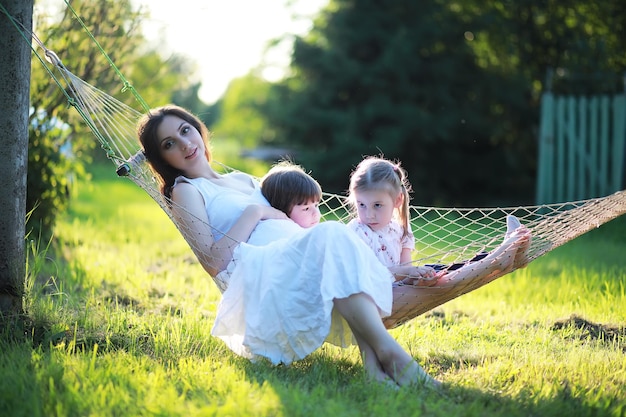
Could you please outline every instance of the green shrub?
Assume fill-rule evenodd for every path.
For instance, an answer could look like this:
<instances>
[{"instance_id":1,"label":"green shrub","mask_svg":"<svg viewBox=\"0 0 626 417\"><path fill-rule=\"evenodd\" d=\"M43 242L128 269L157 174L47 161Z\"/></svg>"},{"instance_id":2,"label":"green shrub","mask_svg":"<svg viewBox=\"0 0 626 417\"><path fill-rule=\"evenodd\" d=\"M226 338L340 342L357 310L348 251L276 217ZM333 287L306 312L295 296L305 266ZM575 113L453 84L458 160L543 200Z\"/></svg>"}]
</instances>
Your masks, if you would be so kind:
<instances>
[{"instance_id":1,"label":"green shrub","mask_svg":"<svg viewBox=\"0 0 626 417\"><path fill-rule=\"evenodd\" d=\"M45 241L49 240L58 214L64 212L68 207L75 180L79 177L85 175L84 165L86 161L84 157L78 158L74 156L72 149L72 137L70 127L54 119L50 119L42 115L34 115L31 119L29 130L27 192L26 210L29 214L26 229L27 233Z\"/></svg>"}]
</instances>

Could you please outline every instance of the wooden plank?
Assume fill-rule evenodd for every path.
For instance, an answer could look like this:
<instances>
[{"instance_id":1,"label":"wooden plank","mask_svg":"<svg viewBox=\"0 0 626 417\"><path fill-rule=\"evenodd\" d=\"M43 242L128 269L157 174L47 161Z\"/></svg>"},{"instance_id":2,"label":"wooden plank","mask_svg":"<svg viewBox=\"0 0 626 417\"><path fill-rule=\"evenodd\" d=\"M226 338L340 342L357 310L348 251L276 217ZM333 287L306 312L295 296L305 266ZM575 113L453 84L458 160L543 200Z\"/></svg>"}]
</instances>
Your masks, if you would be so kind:
<instances>
[{"instance_id":1,"label":"wooden plank","mask_svg":"<svg viewBox=\"0 0 626 417\"><path fill-rule=\"evenodd\" d=\"M608 96L604 95L600 97L600 130L599 135L600 147L599 170L599 191L601 195L606 195L610 193L609 174L609 127L610 129L609 120L610 101Z\"/></svg>"},{"instance_id":2,"label":"wooden plank","mask_svg":"<svg viewBox=\"0 0 626 417\"><path fill-rule=\"evenodd\" d=\"M578 136L576 129L576 100L574 96L569 96L566 100L567 107L566 110L565 143L567 155L566 160L566 182L565 187L566 193L565 197L567 201L572 201L576 199L575 191L576 187L577 172L576 155Z\"/></svg>"},{"instance_id":3,"label":"wooden plank","mask_svg":"<svg viewBox=\"0 0 626 417\"><path fill-rule=\"evenodd\" d=\"M611 154L612 158L611 165L612 170L611 175L611 188L610 192L615 192L623 189L624 167L626 132L626 94L620 94L613 97L612 116L613 122L612 135L613 133L612 143L612 149Z\"/></svg>"},{"instance_id":4,"label":"wooden plank","mask_svg":"<svg viewBox=\"0 0 626 417\"><path fill-rule=\"evenodd\" d=\"M587 162L588 158L588 143L589 135L587 129L587 122L588 102L585 96L581 96L578 101L578 146L577 153L578 167L577 190L576 199L585 199L589 194L589 185L588 181L589 175L588 176L589 170Z\"/></svg>"},{"instance_id":5,"label":"wooden plank","mask_svg":"<svg viewBox=\"0 0 626 417\"><path fill-rule=\"evenodd\" d=\"M563 202L565 197L565 137L566 127L565 120L566 100L562 97L558 97L556 101L556 124L555 128L556 134L556 150L555 148L556 158L555 188L553 196L556 202Z\"/></svg>"},{"instance_id":6,"label":"wooden plank","mask_svg":"<svg viewBox=\"0 0 626 417\"><path fill-rule=\"evenodd\" d=\"M539 152L538 163L538 169L536 187L536 204L545 204L553 202L553 177L554 139L554 97L551 92L547 92L542 95L540 110L540 123L538 143Z\"/></svg>"},{"instance_id":7,"label":"wooden plank","mask_svg":"<svg viewBox=\"0 0 626 417\"><path fill-rule=\"evenodd\" d=\"M589 127L588 131L590 148L588 161L589 161L590 186L589 191L591 196L595 196L599 195L599 149L598 123L599 101L598 97L594 96L589 101Z\"/></svg>"}]
</instances>

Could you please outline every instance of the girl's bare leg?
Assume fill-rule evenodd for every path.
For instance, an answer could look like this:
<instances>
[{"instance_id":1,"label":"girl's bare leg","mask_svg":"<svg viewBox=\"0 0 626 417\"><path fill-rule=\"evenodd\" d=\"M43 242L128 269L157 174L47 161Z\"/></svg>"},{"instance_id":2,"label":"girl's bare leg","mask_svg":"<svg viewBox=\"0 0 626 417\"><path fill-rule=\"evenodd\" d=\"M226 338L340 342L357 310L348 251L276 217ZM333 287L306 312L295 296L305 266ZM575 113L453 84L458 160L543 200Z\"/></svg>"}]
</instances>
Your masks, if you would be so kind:
<instances>
[{"instance_id":1,"label":"girl's bare leg","mask_svg":"<svg viewBox=\"0 0 626 417\"><path fill-rule=\"evenodd\" d=\"M526 251L529 244L530 236L530 232L524 228L518 229L505 239L502 244L492 251L485 258L468 264L456 270L445 273L438 281L436 285L445 287L447 284L455 282L479 279L482 277L488 278L495 273L502 275L507 273L514 269L516 258L520 256L520 250Z\"/></svg>"},{"instance_id":2,"label":"girl's bare leg","mask_svg":"<svg viewBox=\"0 0 626 417\"><path fill-rule=\"evenodd\" d=\"M384 373L395 381L398 385L403 386L419 383L428 383L434 386L440 386L439 382L430 377L417 363L398 343L388 332L382 323L377 307L369 296L359 293L346 298L335 300L335 306L340 314L345 318L355 335L362 353L366 355L364 363L366 367L380 368ZM375 355L376 361L371 358L367 358L367 353Z\"/></svg>"},{"instance_id":3,"label":"girl's bare leg","mask_svg":"<svg viewBox=\"0 0 626 417\"><path fill-rule=\"evenodd\" d=\"M393 308L391 316L384 318L384 325L389 328L397 326L399 322L410 319L444 303L460 295L476 289L516 268L525 266L527 262L527 255L531 239L530 231L523 226L510 234L501 245L484 258L478 261L470 263L456 270L447 272L442 275L434 286L428 287L398 286L393 288Z\"/></svg>"},{"instance_id":4,"label":"girl's bare leg","mask_svg":"<svg viewBox=\"0 0 626 417\"><path fill-rule=\"evenodd\" d=\"M513 265L514 269L525 268L528 264L528 252L529 252L532 240L532 236L529 230L523 226L517 230L517 234L523 237L520 245L515 256Z\"/></svg>"}]
</instances>

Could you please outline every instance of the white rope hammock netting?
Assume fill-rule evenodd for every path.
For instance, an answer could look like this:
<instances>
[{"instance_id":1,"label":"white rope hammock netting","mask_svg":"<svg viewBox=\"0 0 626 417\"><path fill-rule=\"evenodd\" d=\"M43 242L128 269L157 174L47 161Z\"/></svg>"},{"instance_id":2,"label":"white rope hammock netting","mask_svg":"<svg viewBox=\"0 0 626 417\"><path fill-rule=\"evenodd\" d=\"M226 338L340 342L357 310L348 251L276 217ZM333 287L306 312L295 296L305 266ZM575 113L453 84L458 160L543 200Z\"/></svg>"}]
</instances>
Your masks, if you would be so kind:
<instances>
[{"instance_id":1,"label":"white rope hammock netting","mask_svg":"<svg viewBox=\"0 0 626 417\"><path fill-rule=\"evenodd\" d=\"M500 208L444 208L417 206L410 206L411 224L416 242L414 261L418 265L468 263L476 254L492 251L501 244L506 232L506 219L509 214L517 217L523 226L530 230L532 238L523 259L518 259L512 268L494 268L490 273L479 273L457 280L441 280L434 287L420 287L408 285L394 287L394 303L392 315L383 320L388 328L395 327L448 301L482 286L588 231L626 213L626 191L620 191L606 197L562 203ZM121 176L126 176L148 193L172 219L204 267L224 264L222 259L208 259L205 252L194 243L199 230L212 230L206 225L199 225L197 220L183 221L173 216L171 203L165 200L141 151L136 132L136 125L142 114L75 76L60 63L57 67L68 86L66 90L72 98L72 103L100 141ZM322 220L348 221L350 216L346 196L324 193L321 204ZM226 279L219 274L212 277L222 292L226 287ZM229 171L229 167L219 166L218 170Z\"/></svg>"}]
</instances>

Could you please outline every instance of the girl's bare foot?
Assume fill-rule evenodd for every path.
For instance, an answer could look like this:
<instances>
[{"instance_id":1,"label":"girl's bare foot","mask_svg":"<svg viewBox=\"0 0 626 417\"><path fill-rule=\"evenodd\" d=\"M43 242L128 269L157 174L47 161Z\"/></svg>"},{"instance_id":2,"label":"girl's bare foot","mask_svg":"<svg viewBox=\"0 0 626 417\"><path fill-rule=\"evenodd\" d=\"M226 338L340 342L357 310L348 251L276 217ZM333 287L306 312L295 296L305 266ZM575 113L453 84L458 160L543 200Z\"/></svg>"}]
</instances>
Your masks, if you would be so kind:
<instances>
[{"instance_id":1,"label":"girl's bare foot","mask_svg":"<svg viewBox=\"0 0 626 417\"><path fill-rule=\"evenodd\" d=\"M514 260L520 246L524 240L515 231L511 236L504 240L502 244L489 253L486 257L477 261L468 264L458 269L451 271L447 271L440 279L438 283L443 285L459 281L471 280L489 276L493 273L504 274L513 270Z\"/></svg>"},{"instance_id":2,"label":"girl's bare foot","mask_svg":"<svg viewBox=\"0 0 626 417\"><path fill-rule=\"evenodd\" d=\"M380 383L386 385L394 385L397 389L397 384L383 370L380 366L376 364L372 361L364 361L364 369L368 380Z\"/></svg>"},{"instance_id":3,"label":"girl's bare foot","mask_svg":"<svg viewBox=\"0 0 626 417\"><path fill-rule=\"evenodd\" d=\"M411 360L408 364L405 365L403 369L399 370L395 369L388 373L395 381L400 386L412 386L416 385L427 386L431 388L438 389L442 386L441 382L428 375L424 370L415 360Z\"/></svg>"},{"instance_id":4,"label":"girl's bare foot","mask_svg":"<svg viewBox=\"0 0 626 417\"><path fill-rule=\"evenodd\" d=\"M513 265L514 269L525 268L529 262L528 255L532 241L532 236L530 230L523 226L522 226L516 230L515 234L519 235L520 239L520 244L514 259Z\"/></svg>"},{"instance_id":5,"label":"girl's bare foot","mask_svg":"<svg viewBox=\"0 0 626 417\"><path fill-rule=\"evenodd\" d=\"M521 227L521 224L518 218L512 215L509 215L506 217L507 229L505 236L505 240L506 239L514 232L519 228Z\"/></svg>"}]
</instances>

